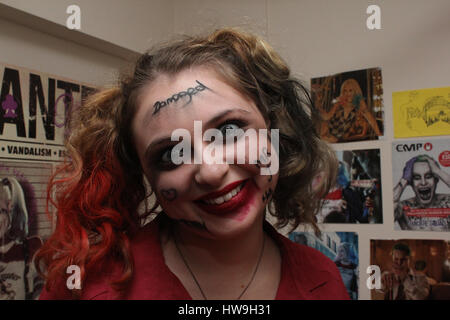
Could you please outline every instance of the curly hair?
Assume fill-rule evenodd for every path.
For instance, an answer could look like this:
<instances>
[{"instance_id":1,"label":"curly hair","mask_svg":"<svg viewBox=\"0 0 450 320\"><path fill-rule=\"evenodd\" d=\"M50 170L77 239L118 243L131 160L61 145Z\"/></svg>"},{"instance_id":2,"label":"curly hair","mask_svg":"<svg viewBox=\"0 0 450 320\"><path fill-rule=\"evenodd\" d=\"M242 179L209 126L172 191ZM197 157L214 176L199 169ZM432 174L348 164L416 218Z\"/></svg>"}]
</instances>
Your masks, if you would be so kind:
<instances>
[{"instance_id":1,"label":"curly hair","mask_svg":"<svg viewBox=\"0 0 450 320\"><path fill-rule=\"evenodd\" d=\"M48 188L48 200L56 207L57 217L56 230L40 251L36 260L38 270L46 268L47 286L54 284L58 276L62 275L68 265L76 264L81 267L83 280L88 271L96 266L107 257L121 258L124 263L123 276L114 283L119 287L124 285L131 277L133 270L129 249L129 235L138 229L143 218L157 209L157 203L140 215L138 208L152 193L151 188L145 182L141 165L134 146L131 125L141 94L149 84L161 75L174 75L191 67L200 66L212 67L228 84L256 103L269 128L279 128L279 180L268 207L269 211L277 220L276 227L283 227L290 224L293 230L301 223L309 224L318 232L315 216L322 198L334 183L337 170L337 162L335 154L327 144L321 140L314 129L318 116L305 86L293 77L286 63L265 41L253 35L233 29L223 29L206 36L187 37L161 46L142 55L137 61L133 75L121 79L118 87L101 91L92 95L74 115L66 145L70 159L52 178ZM56 199L52 200L53 188L57 191Z\"/></svg>"}]
</instances>

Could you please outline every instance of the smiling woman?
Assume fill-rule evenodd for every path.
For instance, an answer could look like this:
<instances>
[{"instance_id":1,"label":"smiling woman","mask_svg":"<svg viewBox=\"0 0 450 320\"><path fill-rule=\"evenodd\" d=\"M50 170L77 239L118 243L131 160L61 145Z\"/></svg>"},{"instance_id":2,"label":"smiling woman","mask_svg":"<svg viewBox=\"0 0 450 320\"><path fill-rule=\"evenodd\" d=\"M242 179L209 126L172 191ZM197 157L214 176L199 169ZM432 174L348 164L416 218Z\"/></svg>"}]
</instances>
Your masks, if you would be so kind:
<instances>
[{"instance_id":1,"label":"smiling woman","mask_svg":"<svg viewBox=\"0 0 450 320\"><path fill-rule=\"evenodd\" d=\"M335 264L316 250L295 244L280 234L266 220L266 210L275 217L277 228L289 225L294 229L301 223L310 224L318 232L314 217L321 199L333 184L337 168L334 152L315 133L316 114L306 89L290 75L289 68L267 43L258 37L232 29L224 29L206 36L185 38L151 50L139 59L133 75L122 80L118 87L101 91L90 97L74 116L67 144L70 161L56 173L49 187L49 198L56 187L57 228L38 255L36 264L48 281L41 299L76 298L95 299L348 299L347 293ZM66 289L65 270L70 265L79 265L82 276L82 290ZM190 137L188 148L177 149L173 136L181 130ZM140 213L139 207L153 193L157 199L156 204ZM176 162L173 155L183 155L195 161ZM157 217L144 226L142 222L153 212ZM211 155L222 161L204 161ZM263 168L270 174L261 174Z\"/></svg>"}]
</instances>

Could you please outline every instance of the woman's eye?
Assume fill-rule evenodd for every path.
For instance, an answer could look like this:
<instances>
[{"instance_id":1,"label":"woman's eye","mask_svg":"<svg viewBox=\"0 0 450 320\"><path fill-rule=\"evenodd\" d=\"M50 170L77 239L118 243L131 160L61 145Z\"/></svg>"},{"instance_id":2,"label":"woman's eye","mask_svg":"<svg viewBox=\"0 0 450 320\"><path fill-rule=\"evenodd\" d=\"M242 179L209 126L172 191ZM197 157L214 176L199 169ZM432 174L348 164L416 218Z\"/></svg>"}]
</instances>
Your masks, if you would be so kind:
<instances>
[{"instance_id":1,"label":"woman's eye","mask_svg":"<svg viewBox=\"0 0 450 320\"><path fill-rule=\"evenodd\" d=\"M237 124L231 123L227 123L219 128L219 129L225 137L226 136L231 133L234 133L237 129L241 129L240 128Z\"/></svg>"},{"instance_id":2,"label":"woman's eye","mask_svg":"<svg viewBox=\"0 0 450 320\"><path fill-rule=\"evenodd\" d=\"M161 158L161 162L166 163L172 162L171 161L171 154L172 148L169 148L167 149L162 153Z\"/></svg>"},{"instance_id":3,"label":"woman's eye","mask_svg":"<svg viewBox=\"0 0 450 320\"><path fill-rule=\"evenodd\" d=\"M242 121L238 120L231 120L218 127L218 128L221 132L224 138L224 140L228 137L230 138L235 137L238 139L245 132L242 128L247 124Z\"/></svg>"},{"instance_id":4,"label":"woman's eye","mask_svg":"<svg viewBox=\"0 0 450 320\"><path fill-rule=\"evenodd\" d=\"M170 170L176 168L178 165L172 162L172 150L175 146L171 146L161 151L155 160L155 164L159 169L164 170ZM179 156L182 157L183 155L183 150L180 150L180 152Z\"/></svg>"}]
</instances>

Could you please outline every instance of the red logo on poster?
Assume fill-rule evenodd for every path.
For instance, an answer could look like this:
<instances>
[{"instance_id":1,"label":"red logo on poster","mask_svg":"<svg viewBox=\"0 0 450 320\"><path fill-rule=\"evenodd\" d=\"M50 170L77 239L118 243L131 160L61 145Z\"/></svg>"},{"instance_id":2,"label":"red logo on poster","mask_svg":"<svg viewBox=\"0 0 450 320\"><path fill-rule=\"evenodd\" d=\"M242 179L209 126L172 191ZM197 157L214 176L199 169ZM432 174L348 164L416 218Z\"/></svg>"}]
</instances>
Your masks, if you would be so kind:
<instances>
[{"instance_id":1,"label":"red logo on poster","mask_svg":"<svg viewBox=\"0 0 450 320\"><path fill-rule=\"evenodd\" d=\"M443 151L439 156L439 162L442 166L449 167L450 165L450 151Z\"/></svg>"},{"instance_id":2,"label":"red logo on poster","mask_svg":"<svg viewBox=\"0 0 450 320\"><path fill-rule=\"evenodd\" d=\"M424 149L427 151L431 151L432 149L432 144L428 142L426 144L425 142Z\"/></svg>"}]
</instances>

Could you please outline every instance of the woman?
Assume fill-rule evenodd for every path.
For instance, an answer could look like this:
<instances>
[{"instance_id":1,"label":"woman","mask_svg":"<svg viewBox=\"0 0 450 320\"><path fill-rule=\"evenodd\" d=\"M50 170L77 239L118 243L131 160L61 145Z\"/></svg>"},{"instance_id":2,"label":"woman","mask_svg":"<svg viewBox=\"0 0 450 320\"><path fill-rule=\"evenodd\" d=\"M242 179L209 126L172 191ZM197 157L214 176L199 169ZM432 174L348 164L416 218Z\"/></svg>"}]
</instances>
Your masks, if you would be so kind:
<instances>
[{"instance_id":1,"label":"woman","mask_svg":"<svg viewBox=\"0 0 450 320\"><path fill-rule=\"evenodd\" d=\"M32 262L34 255L42 244L41 238L34 236L29 236L28 225L28 212L25 200L25 194L21 184L15 177L10 176L0 179L0 300L14 300L37 299L44 283L38 276Z\"/></svg>"},{"instance_id":2,"label":"woman","mask_svg":"<svg viewBox=\"0 0 450 320\"><path fill-rule=\"evenodd\" d=\"M53 180L52 186L62 188L55 202L58 218L56 230L39 255L38 265L44 265L48 283L41 299L69 298L98 299L344 299L348 297L338 271L332 261L312 249L296 245L280 235L265 220L265 207L278 219L278 225L309 223L317 230L314 217L319 201L333 182L336 166L333 152L315 135L308 95L303 86L291 78L289 69L268 44L255 36L228 29L218 31L206 37L188 38L168 44L143 55L137 63L133 76L123 81L119 87L96 93L77 113L67 145L71 160L59 174L64 176ZM219 160L226 159L222 163L206 161L203 151L213 145L218 152L225 141L215 138L212 143L202 139L211 128L225 135L227 148ZM69 265L80 266L82 280L81 291L66 289L66 278L61 276ZM228 137L236 132L254 130L261 132L279 128L279 155L272 134ZM269 146L254 163L250 161L254 143ZM159 206L163 209L153 221L141 228L140 222ZM154 192L156 199L155 206L140 211L139 207ZM262 169L269 167L268 156L271 162L279 162L279 171L261 175ZM189 148L177 149L179 142L171 139L181 132ZM229 157L230 149L248 151L243 160L240 153ZM174 161L178 156L194 162L187 163Z\"/></svg>"},{"instance_id":3,"label":"woman","mask_svg":"<svg viewBox=\"0 0 450 320\"><path fill-rule=\"evenodd\" d=\"M361 88L355 79L350 78L344 81L341 86L340 94L336 101L328 112L320 108L320 111L323 121L321 128L321 137L332 143L359 140L367 138L369 126L377 136L381 136L382 134L379 128L375 117L364 101Z\"/></svg>"}]
</instances>

